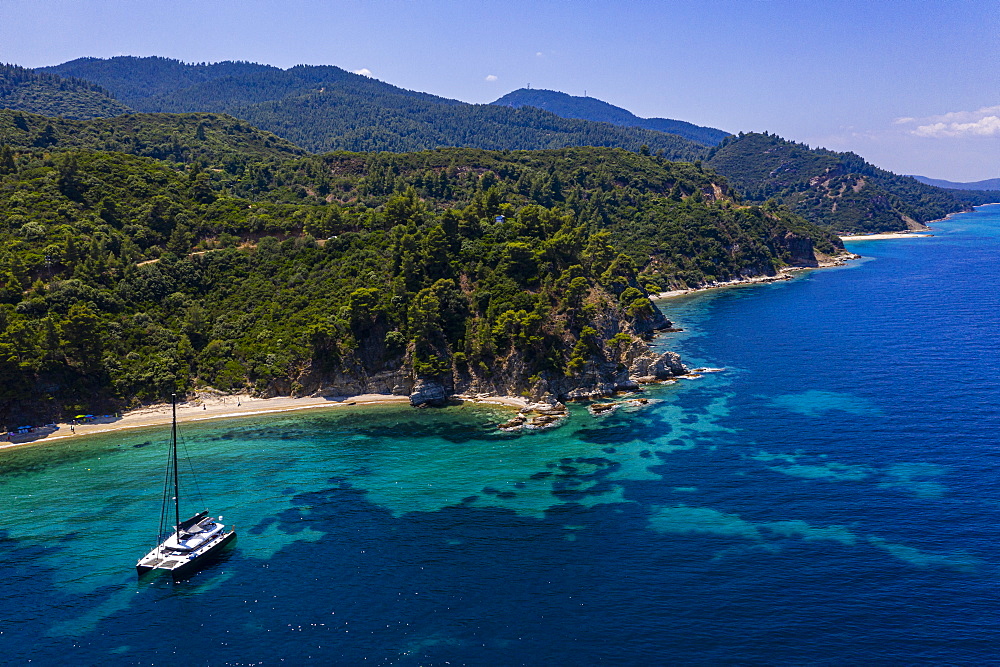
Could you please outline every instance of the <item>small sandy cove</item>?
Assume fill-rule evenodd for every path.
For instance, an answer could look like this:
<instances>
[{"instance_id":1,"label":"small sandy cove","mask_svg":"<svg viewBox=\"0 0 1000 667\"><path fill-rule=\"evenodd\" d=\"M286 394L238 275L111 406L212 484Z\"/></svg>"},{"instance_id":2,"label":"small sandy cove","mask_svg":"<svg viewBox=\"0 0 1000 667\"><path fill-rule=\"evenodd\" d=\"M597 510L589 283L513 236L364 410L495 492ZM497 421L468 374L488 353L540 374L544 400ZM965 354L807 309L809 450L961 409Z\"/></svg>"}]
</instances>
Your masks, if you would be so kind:
<instances>
[{"instance_id":1,"label":"small sandy cove","mask_svg":"<svg viewBox=\"0 0 1000 667\"><path fill-rule=\"evenodd\" d=\"M178 404L177 411L178 423L232 418L324 408L341 409L354 406L397 403L408 403L410 397L384 394L365 394L354 396L327 396L258 398L247 395L203 396ZM42 444L73 437L153 426L169 425L171 421L171 404L157 404L124 413L117 417L113 415L96 418L93 422L82 424L61 423L58 430L51 434L32 441L13 443L0 441L0 449ZM486 396L480 397L457 397L464 401L501 405L516 408L526 407L527 402L520 397Z\"/></svg>"},{"instance_id":2,"label":"small sandy cove","mask_svg":"<svg viewBox=\"0 0 1000 667\"><path fill-rule=\"evenodd\" d=\"M840 240L844 242L879 240L893 240L907 238L923 238L932 237L934 234L926 233L896 232L890 233L841 236Z\"/></svg>"}]
</instances>

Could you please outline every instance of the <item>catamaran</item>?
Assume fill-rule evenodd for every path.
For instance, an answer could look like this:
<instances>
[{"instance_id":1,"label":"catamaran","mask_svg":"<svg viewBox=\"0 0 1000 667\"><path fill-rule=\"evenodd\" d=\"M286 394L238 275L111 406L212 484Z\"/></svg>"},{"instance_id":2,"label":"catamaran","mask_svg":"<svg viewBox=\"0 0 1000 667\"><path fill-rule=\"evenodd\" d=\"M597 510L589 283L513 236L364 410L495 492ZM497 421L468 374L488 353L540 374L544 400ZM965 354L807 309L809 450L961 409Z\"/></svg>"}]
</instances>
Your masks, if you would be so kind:
<instances>
[{"instance_id":1,"label":"catamaran","mask_svg":"<svg viewBox=\"0 0 1000 667\"><path fill-rule=\"evenodd\" d=\"M172 396L172 423L170 447L164 486L163 502L156 546L136 564L139 575L155 571L169 571L175 579L183 577L213 560L237 537L234 529L227 530L223 524L209 515L208 511L199 512L187 520L181 521L177 445L176 396ZM171 499L173 506L173 523L169 522Z\"/></svg>"}]
</instances>

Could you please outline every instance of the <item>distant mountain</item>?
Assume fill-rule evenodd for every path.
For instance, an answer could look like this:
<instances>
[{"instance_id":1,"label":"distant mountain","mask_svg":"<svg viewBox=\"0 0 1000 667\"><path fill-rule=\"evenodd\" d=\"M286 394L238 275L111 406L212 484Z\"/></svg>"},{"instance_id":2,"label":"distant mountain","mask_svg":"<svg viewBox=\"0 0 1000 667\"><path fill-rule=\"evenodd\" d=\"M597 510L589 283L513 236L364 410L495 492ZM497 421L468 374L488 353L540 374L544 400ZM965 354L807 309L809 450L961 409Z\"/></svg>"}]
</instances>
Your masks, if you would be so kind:
<instances>
[{"instance_id":1,"label":"distant mountain","mask_svg":"<svg viewBox=\"0 0 1000 667\"><path fill-rule=\"evenodd\" d=\"M141 58L126 56L107 59L86 58L43 69L47 73L77 77L103 86L136 110L148 112L226 112L315 152L338 150L403 152L449 146L491 149L536 149L578 146L618 147L637 152L643 144L670 160L694 160L704 155L704 145L677 135L635 127L625 127L568 118L534 108L515 109L488 105L475 105L408 90L331 66L296 66L287 70L245 62L228 62L194 65L159 57Z\"/></svg>"},{"instance_id":2,"label":"distant mountain","mask_svg":"<svg viewBox=\"0 0 1000 667\"><path fill-rule=\"evenodd\" d=\"M546 110L562 117L609 123L625 127L639 127L660 132L672 133L709 146L718 145L729 133L714 128L699 126L683 121L660 118L640 118L627 110L595 98L572 96L562 92L539 89L519 89L507 94L491 104L518 108L528 106Z\"/></svg>"},{"instance_id":3,"label":"distant mountain","mask_svg":"<svg viewBox=\"0 0 1000 667\"><path fill-rule=\"evenodd\" d=\"M111 96L109 92L98 85L80 79L68 78L12 65L0 65L0 109L13 109L50 116L58 116L75 119L84 119L113 116L131 112L129 108Z\"/></svg>"},{"instance_id":4,"label":"distant mountain","mask_svg":"<svg viewBox=\"0 0 1000 667\"><path fill-rule=\"evenodd\" d=\"M60 102L64 108L99 95L110 101L109 114L131 109L151 113L192 113L229 114L267 132L257 135L244 132L234 119L219 120L222 134L207 142L191 139L190 132L214 128L216 121L152 120L148 133L129 137L129 130L111 124L88 127L81 147L98 137L108 149L180 161L195 159L235 166L248 155L277 157L295 154L296 147L319 153L339 150L406 152L444 147L461 147L500 150L558 149L577 146L615 147L638 153L645 144L651 153L673 161L704 160L754 203L775 197L812 222L839 231L875 231L918 228L949 213L997 199L988 192L944 190L876 168L854 154L812 149L768 134L725 135L722 131L664 119L639 119L628 111L600 101L549 91L516 91L489 105L474 105L397 87L332 66L298 66L286 69L246 62L191 64L159 57L141 58L124 56L108 59L84 58L46 69L31 82L48 82L48 90L65 90ZM61 137L58 122L15 139L36 146L73 142L70 132ZM174 142L170 136L170 123L181 123L186 134ZM236 151L227 141L240 136L250 143ZM660 129L688 133L689 139ZM561 117L557 114L583 116L587 119ZM279 143L278 136L294 145Z\"/></svg>"},{"instance_id":5,"label":"distant mountain","mask_svg":"<svg viewBox=\"0 0 1000 667\"><path fill-rule=\"evenodd\" d=\"M0 109L0 142L15 149L84 149L119 152L181 163L202 162L214 167L224 167L232 171L252 161L277 160L305 155L306 151L271 133L260 130L241 120L220 114L135 114L87 120L71 120Z\"/></svg>"},{"instance_id":6,"label":"distant mountain","mask_svg":"<svg viewBox=\"0 0 1000 667\"><path fill-rule=\"evenodd\" d=\"M321 91L327 85L354 84L347 89L355 93L371 93L375 90L450 105L464 105L462 102L398 88L369 77L354 74L335 66L313 66L301 65L285 70L273 66L241 61L229 61L207 64L189 64L169 58L120 56L108 59L83 58L39 70L91 81L98 81L120 99L141 111L152 112L193 111L187 107L198 105L197 111L220 111L221 107L234 104L252 104Z\"/></svg>"},{"instance_id":7,"label":"distant mountain","mask_svg":"<svg viewBox=\"0 0 1000 667\"><path fill-rule=\"evenodd\" d=\"M159 57L144 57L120 56L108 59L92 58L81 58L55 66L39 68L39 72L48 72L89 81L99 81L119 99L142 111L152 110L141 102L147 99L227 76L244 76L248 74L272 71L280 72L280 68L245 62L226 62L210 64L187 64L177 60Z\"/></svg>"},{"instance_id":8,"label":"distant mountain","mask_svg":"<svg viewBox=\"0 0 1000 667\"><path fill-rule=\"evenodd\" d=\"M939 179L934 179L918 175L912 175L911 177L923 183L934 186L951 189L966 190L1000 190L1000 178L996 178L973 182L955 182Z\"/></svg>"},{"instance_id":9,"label":"distant mountain","mask_svg":"<svg viewBox=\"0 0 1000 667\"><path fill-rule=\"evenodd\" d=\"M951 213L970 209L972 203L955 192L924 184L910 177L897 175L873 166L854 153L840 153L823 149L815 149L766 133L741 134L727 139L710 151L707 164L723 176L750 201L759 202L774 198L812 222L840 232L867 232L920 229L927 223Z\"/></svg>"}]
</instances>

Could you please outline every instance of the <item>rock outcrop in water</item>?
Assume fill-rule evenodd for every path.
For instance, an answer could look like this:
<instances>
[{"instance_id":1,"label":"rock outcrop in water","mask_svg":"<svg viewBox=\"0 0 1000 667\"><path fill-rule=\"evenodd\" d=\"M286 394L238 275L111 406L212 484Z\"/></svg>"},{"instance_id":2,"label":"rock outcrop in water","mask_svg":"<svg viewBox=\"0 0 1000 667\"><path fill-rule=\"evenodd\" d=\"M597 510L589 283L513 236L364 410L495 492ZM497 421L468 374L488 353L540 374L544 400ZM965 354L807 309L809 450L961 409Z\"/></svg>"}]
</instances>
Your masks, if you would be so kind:
<instances>
[{"instance_id":1,"label":"rock outcrop in water","mask_svg":"<svg viewBox=\"0 0 1000 667\"><path fill-rule=\"evenodd\" d=\"M447 387L440 382L423 378L419 378L415 383L409 397L411 405L415 407L430 405L431 406L437 406L445 404L450 394Z\"/></svg>"}]
</instances>

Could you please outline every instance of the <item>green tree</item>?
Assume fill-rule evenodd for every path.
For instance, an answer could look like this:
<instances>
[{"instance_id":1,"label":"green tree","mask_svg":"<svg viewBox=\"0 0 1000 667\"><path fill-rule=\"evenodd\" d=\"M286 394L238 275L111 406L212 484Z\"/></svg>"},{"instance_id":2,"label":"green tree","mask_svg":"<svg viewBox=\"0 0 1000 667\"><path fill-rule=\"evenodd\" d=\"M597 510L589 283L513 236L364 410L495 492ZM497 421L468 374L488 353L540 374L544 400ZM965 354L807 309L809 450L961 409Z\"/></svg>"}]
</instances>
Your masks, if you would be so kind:
<instances>
[{"instance_id":1,"label":"green tree","mask_svg":"<svg viewBox=\"0 0 1000 667\"><path fill-rule=\"evenodd\" d=\"M68 363L85 372L91 372L99 368L103 346L101 334L100 319L86 304L76 303L70 309L65 320L61 324L59 328L60 342L62 346Z\"/></svg>"},{"instance_id":2,"label":"green tree","mask_svg":"<svg viewBox=\"0 0 1000 667\"><path fill-rule=\"evenodd\" d=\"M3 146L0 146L0 175L10 174L16 172L16 164L14 160L13 153L8 145L4 144Z\"/></svg>"}]
</instances>

